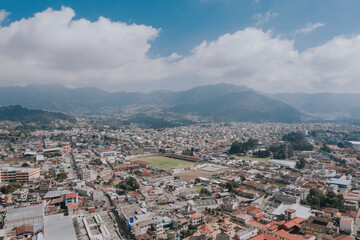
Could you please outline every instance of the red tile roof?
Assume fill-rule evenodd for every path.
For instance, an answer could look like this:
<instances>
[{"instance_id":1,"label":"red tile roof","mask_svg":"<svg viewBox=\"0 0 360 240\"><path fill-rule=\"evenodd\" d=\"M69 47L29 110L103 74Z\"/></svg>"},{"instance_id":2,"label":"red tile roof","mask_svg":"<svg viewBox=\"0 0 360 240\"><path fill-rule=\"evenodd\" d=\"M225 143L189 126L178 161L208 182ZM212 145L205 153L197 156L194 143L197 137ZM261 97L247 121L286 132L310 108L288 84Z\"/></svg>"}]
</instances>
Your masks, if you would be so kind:
<instances>
[{"instance_id":1,"label":"red tile roof","mask_svg":"<svg viewBox=\"0 0 360 240\"><path fill-rule=\"evenodd\" d=\"M203 216L203 214L201 213L195 213L190 216L191 219L195 219Z\"/></svg>"},{"instance_id":2,"label":"red tile roof","mask_svg":"<svg viewBox=\"0 0 360 240\"><path fill-rule=\"evenodd\" d=\"M18 235L26 233L32 233L34 232L34 228L33 225L23 225L19 227L16 230L16 235Z\"/></svg>"},{"instance_id":3,"label":"red tile roof","mask_svg":"<svg viewBox=\"0 0 360 240\"><path fill-rule=\"evenodd\" d=\"M77 198L77 193L68 193L70 194L66 194L65 197L66 199Z\"/></svg>"},{"instance_id":4,"label":"red tile roof","mask_svg":"<svg viewBox=\"0 0 360 240\"><path fill-rule=\"evenodd\" d=\"M284 230L279 230L279 231L272 233L277 236L278 236L283 239L288 240L306 240L306 238L303 238L290 233Z\"/></svg>"},{"instance_id":5,"label":"red tile roof","mask_svg":"<svg viewBox=\"0 0 360 240\"><path fill-rule=\"evenodd\" d=\"M300 223L306 220L303 218L298 217L296 218L295 218L291 220L290 220L282 225L281 227L288 229L293 228L291 227L297 226L298 228L302 228L301 227Z\"/></svg>"},{"instance_id":6,"label":"red tile roof","mask_svg":"<svg viewBox=\"0 0 360 240\"><path fill-rule=\"evenodd\" d=\"M281 240L281 239L270 235L265 233L262 233L258 235L248 240Z\"/></svg>"},{"instance_id":7,"label":"red tile roof","mask_svg":"<svg viewBox=\"0 0 360 240\"><path fill-rule=\"evenodd\" d=\"M74 208L78 207L78 203L70 203L66 206L69 208Z\"/></svg>"},{"instance_id":8,"label":"red tile roof","mask_svg":"<svg viewBox=\"0 0 360 240\"><path fill-rule=\"evenodd\" d=\"M342 235L344 236L341 236L333 240L354 240L354 238L348 236Z\"/></svg>"}]
</instances>

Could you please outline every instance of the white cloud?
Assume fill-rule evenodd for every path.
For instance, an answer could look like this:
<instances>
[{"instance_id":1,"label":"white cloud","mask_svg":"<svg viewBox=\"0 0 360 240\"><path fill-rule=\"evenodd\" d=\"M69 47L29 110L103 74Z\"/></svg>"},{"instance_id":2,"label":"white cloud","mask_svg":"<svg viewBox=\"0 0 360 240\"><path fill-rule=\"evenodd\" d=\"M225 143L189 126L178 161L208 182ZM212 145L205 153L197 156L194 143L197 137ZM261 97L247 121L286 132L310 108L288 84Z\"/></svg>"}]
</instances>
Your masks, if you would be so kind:
<instances>
[{"instance_id":1,"label":"white cloud","mask_svg":"<svg viewBox=\"0 0 360 240\"><path fill-rule=\"evenodd\" d=\"M279 15L276 13L272 13L274 12L267 11L267 12L263 14L259 13L255 14L252 18L253 20L257 20L256 21L255 25L259 27L260 26L264 25L266 23L272 18L276 17Z\"/></svg>"},{"instance_id":2,"label":"white cloud","mask_svg":"<svg viewBox=\"0 0 360 240\"><path fill-rule=\"evenodd\" d=\"M115 90L127 84L142 86L161 81L164 87L174 81L182 80L189 83L190 79L195 79L197 83L215 83L224 82L245 85L264 91L276 92L287 91L360 91L360 72L357 64L360 60L360 35L349 37L339 36L319 46L298 53L294 46L294 41L257 28L247 28L231 34L225 34L210 42L204 41L193 49L187 57L174 53L166 57L149 57L148 51L161 30L149 26L117 22L101 17L93 23L85 19L74 20L75 13L72 8L64 8L58 11L50 9L36 14L31 18L13 22L6 26L0 26L0 86L23 85L31 83L58 83L74 87L91 86Z\"/></svg>"},{"instance_id":3,"label":"white cloud","mask_svg":"<svg viewBox=\"0 0 360 240\"><path fill-rule=\"evenodd\" d=\"M11 81L15 84L24 83L31 81L45 82L50 81L56 82L60 81L65 84L77 81L81 84L97 84L116 83L116 81L133 80L163 77L162 65L167 62L164 58L150 59L147 54L151 46L150 42L158 36L160 29L156 29L150 26L132 24L128 25L120 22L114 22L101 16L96 22L91 22L85 19L74 20L75 12L70 8L63 7L60 11L55 11L50 8L40 13L36 13L34 17L13 22L8 26L0 28L0 71L3 81Z\"/></svg>"},{"instance_id":4,"label":"white cloud","mask_svg":"<svg viewBox=\"0 0 360 240\"><path fill-rule=\"evenodd\" d=\"M319 88L327 88L331 87L335 90L351 92L360 92L360 73L359 69L360 55L360 35L356 35L351 37L339 36L320 46L306 50L302 55L302 60L310 70L312 78Z\"/></svg>"},{"instance_id":5,"label":"white cloud","mask_svg":"<svg viewBox=\"0 0 360 240\"><path fill-rule=\"evenodd\" d=\"M9 16L9 12L8 12L3 9L1 10L0 11L0 24Z\"/></svg>"},{"instance_id":6,"label":"white cloud","mask_svg":"<svg viewBox=\"0 0 360 240\"><path fill-rule=\"evenodd\" d=\"M301 33L309 33L317 29L318 28L323 27L326 25L323 23L319 22L317 23L307 23L305 27L297 30L295 32L296 34Z\"/></svg>"},{"instance_id":7,"label":"white cloud","mask_svg":"<svg viewBox=\"0 0 360 240\"><path fill-rule=\"evenodd\" d=\"M195 74L199 77L203 78L212 83L223 82L242 84L259 89L276 91L281 85L281 89L290 89L296 86L303 88L308 85L308 81L300 81L298 73L294 77L294 74L301 65L299 54L293 47L293 41L274 36L270 31L266 32L255 28L249 28L232 34L226 34L211 42L205 42L194 48L191 56L185 58L179 62L178 70L184 73Z\"/></svg>"}]
</instances>

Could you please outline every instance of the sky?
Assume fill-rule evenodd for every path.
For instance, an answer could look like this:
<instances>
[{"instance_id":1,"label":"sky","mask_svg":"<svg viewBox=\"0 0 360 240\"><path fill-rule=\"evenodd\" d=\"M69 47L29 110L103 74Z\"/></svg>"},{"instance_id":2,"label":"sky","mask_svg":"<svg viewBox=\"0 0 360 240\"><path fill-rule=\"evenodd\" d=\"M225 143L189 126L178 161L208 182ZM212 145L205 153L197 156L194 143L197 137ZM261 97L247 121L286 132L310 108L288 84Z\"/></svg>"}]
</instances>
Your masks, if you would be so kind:
<instances>
[{"instance_id":1,"label":"sky","mask_svg":"<svg viewBox=\"0 0 360 240\"><path fill-rule=\"evenodd\" d=\"M39 0L0 0L0 86L8 86L34 84L60 84L70 87L96 87L109 91L149 91L162 89L175 90L182 90L201 85L223 83L242 85L264 92L333 92L360 93L360 13L360 1L356 0L222 0L75 0L60 1Z\"/></svg>"}]
</instances>

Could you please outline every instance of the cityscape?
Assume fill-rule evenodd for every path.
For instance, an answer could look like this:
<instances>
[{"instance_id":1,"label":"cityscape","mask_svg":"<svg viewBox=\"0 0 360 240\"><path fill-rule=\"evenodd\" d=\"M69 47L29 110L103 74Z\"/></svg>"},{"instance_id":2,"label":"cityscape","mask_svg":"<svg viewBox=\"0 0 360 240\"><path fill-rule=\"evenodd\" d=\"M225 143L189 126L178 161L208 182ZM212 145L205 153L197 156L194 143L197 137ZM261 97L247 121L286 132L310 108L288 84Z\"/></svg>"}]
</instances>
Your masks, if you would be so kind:
<instances>
[{"instance_id":1,"label":"cityscape","mask_svg":"<svg viewBox=\"0 0 360 240\"><path fill-rule=\"evenodd\" d=\"M360 240L360 31L360 2L355 0L299 1L275 0L96 0L86 1L64 0L1 0L0 5L0 240L260 240Z\"/></svg>"}]
</instances>

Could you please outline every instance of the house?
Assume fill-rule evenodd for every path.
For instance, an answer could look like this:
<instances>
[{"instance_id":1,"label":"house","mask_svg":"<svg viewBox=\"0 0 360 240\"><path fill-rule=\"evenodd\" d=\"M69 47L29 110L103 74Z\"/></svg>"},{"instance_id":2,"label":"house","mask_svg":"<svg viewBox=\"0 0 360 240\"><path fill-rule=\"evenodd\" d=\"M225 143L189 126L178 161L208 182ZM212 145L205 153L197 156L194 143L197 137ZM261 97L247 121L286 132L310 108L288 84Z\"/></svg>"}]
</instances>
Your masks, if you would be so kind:
<instances>
[{"instance_id":1,"label":"house","mask_svg":"<svg viewBox=\"0 0 360 240\"><path fill-rule=\"evenodd\" d=\"M296 235L290 233L284 230L280 230L276 232L274 232L274 235L278 237L283 240L308 240L305 238L303 238Z\"/></svg>"},{"instance_id":2,"label":"house","mask_svg":"<svg viewBox=\"0 0 360 240\"><path fill-rule=\"evenodd\" d=\"M354 222L353 218L347 217L343 217L340 219L340 223L339 228L340 226L340 231L348 232L352 232L353 228Z\"/></svg>"},{"instance_id":3,"label":"house","mask_svg":"<svg viewBox=\"0 0 360 240\"><path fill-rule=\"evenodd\" d=\"M306 222L305 225L306 230L316 232L325 232L332 227L333 223L328 219L326 219L324 218L311 216Z\"/></svg>"},{"instance_id":4,"label":"house","mask_svg":"<svg viewBox=\"0 0 360 240\"><path fill-rule=\"evenodd\" d=\"M195 226L201 225L205 223L204 219L204 215L201 213L195 213L190 216L192 226L193 225L197 225Z\"/></svg>"},{"instance_id":5,"label":"house","mask_svg":"<svg viewBox=\"0 0 360 240\"><path fill-rule=\"evenodd\" d=\"M188 189L187 189L183 191L180 191L182 192L178 195L185 199L189 200L190 199L196 198L200 196L198 192Z\"/></svg>"},{"instance_id":6,"label":"house","mask_svg":"<svg viewBox=\"0 0 360 240\"><path fill-rule=\"evenodd\" d=\"M168 182L167 187L173 190L177 190L180 189L185 188L186 184L185 182L171 182L173 183L169 183Z\"/></svg>"},{"instance_id":7,"label":"house","mask_svg":"<svg viewBox=\"0 0 360 240\"><path fill-rule=\"evenodd\" d=\"M65 195L65 205L67 208L68 204L73 203L77 203L78 201L78 194L76 193L69 193Z\"/></svg>"},{"instance_id":8,"label":"house","mask_svg":"<svg viewBox=\"0 0 360 240\"><path fill-rule=\"evenodd\" d=\"M250 238L250 240L281 240L281 239L271 235L264 233L262 233L254 237Z\"/></svg>"}]
</instances>

